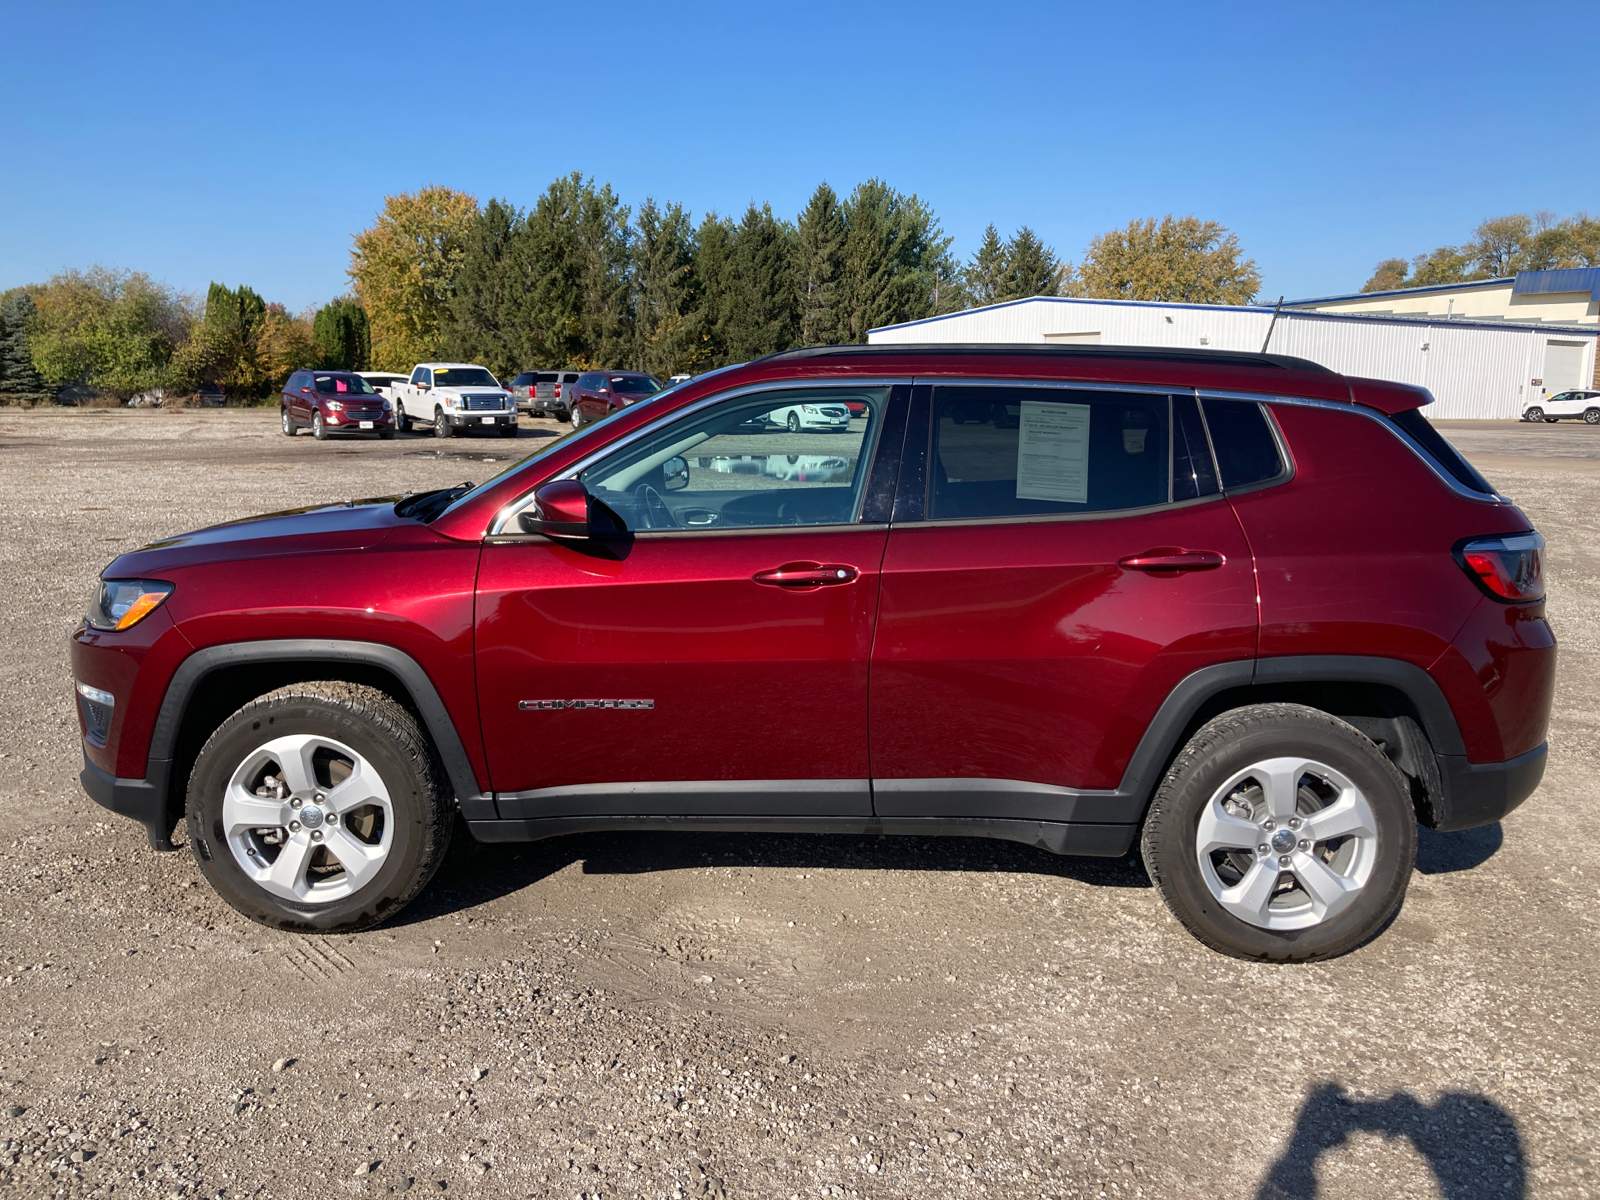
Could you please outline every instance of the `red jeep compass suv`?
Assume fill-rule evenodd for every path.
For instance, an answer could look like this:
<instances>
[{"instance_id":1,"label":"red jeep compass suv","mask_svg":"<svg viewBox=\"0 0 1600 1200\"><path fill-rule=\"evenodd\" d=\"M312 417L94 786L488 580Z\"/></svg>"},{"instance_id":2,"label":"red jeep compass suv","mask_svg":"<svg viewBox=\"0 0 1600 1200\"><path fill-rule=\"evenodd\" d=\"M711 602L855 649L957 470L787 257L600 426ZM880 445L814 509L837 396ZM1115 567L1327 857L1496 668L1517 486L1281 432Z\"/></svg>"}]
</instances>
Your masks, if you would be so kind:
<instances>
[{"instance_id":1,"label":"red jeep compass suv","mask_svg":"<svg viewBox=\"0 0 1600 1200\"><path fill-rule=\"evenodd\" d=\"M1304 960L1346 952L1381 929L1403 900L1420 822L1447 831L1498 821L1534 791L1544 767L1556 644L1544 615L1539 534L1423 420L1424 389L1342 376L1284 356L1102 348L896 346L797 350L703 376L557 441L480 486L287 512L174 537L114 560L72 648L90 795L144 823L161 849L181 813L201 871L231 905L268 925L315 931L356 930L392 915L428 883L459 815L486 842L620 828L906 833L1006 837L1065 854L1139 854L1173 914L1209 946L1243 957ZM800 403L860 411L847 432L764 430L763 414Z\"/></svg>"}]
</instances>

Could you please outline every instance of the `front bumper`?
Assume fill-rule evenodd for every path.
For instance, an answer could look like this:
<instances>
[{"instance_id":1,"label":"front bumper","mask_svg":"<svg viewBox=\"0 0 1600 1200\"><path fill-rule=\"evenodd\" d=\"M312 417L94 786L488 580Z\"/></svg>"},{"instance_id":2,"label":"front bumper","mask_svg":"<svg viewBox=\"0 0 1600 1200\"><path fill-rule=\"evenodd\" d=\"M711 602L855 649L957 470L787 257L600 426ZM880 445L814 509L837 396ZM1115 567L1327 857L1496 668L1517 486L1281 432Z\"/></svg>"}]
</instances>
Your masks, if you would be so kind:
<instances>
[{"instance_id":1,"label":"front bumper","mask_svg":"<svg viewBox=\"0 0 1600 1200\"><path fill-rule=\"evenodd\" d=\"M516 427L517 423L517 413L514 409L507 411L445 411L445 418L451 427L459 429Z\"/></svg>"},{"instance_id":2,"label":"front bumper","mask_svg":"<svg viewBox=\"0 0 1600 1200\"><path fill-rule=\"evenodd\" d=\"M1473 764L1460 755L1436 755L1440 770L1442 794L1432 805L1432 827L1443 832L1456 831L1496 823L1524 802L1539 785L1546 766L1548 747L1545 743L1522 755L1499 763Z\"/></svg>"},{"instance_id":3,"label":"front bumper","mask_svg":"<svg viewBox=\"0 0 1600 1200\"><path fill-rule=\"evenodd\" d=\"M94 764L85 753L84 766L79 780L89 797L104 808L137 821L145 826L151 848L158 850L173 850L169 837L175 819L168 804L171 762L152 759L147 764L148 776L142 780L117 778Z\"/></svg>"}]
</instances>

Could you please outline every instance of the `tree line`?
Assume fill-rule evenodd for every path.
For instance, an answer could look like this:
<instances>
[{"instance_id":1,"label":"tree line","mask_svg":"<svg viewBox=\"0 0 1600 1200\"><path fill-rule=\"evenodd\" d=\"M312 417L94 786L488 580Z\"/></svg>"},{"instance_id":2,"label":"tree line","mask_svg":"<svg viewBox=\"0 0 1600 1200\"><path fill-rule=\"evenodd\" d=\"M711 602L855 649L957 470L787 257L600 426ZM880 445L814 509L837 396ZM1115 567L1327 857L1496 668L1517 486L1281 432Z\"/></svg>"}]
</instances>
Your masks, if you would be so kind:
<instances>
[{"instance_id":1,"label":"tree line","mask_svg":"<svg viewBox=\"0 0 1600 1200\"><path fill-rule=\"evenodd\" d=\"M439 186L387 197L370 227L354 236L348 270L352 293L296 314L249 288L212 283L204 299L176 292L142 273L92 267L0 294L0 402L44 398L76 383L119 398L156 388L178 393L213 387L236 399L266 398L293 369L309 367L406 371L419 360L481 361L503 379L529 368L631 367L659 374L695 373L798 346L865 342L875 327L1034 296L1075 296L1199 303L1248 304L1259 290L1259 272L1224 226L1190 216L1140 219L1094 238L1076 263L1062 258L1026 225L1005 238L991 224L970 260L960 261L929 204L873 178L842 195L823 182L792 220L753 202L736 218L647 199L632 209L611 188L575 173L554 180L528 209Z\"/></svg>"},{"instance_id":2,"label":"tree line","mask_svg":"<svg viewBox=\"0 0 1600 1200\"><path fill-rule=\"evenodd\" d=\"M1487 219L1478 225L1472 238L1460 245L1445 245L1409 260L1394 257L1380 262L1361 290L1370 292L1508 277L1520 271L1600 266L1600 220L1582 214L1558 220L1549 212L1515 214Z\"/></svg>"},{"instance_id":3,"label":"tree line","mask_svg":"<svg viewBox=\"0 0 1600 1200\"><path fill-rule=\"evenodd\" d=\"M1138 220L1092 240L1079 265L1063 260L1025 225L1005 240L991 224L971 260L959 262L929 205L872 178L843 196L821 183L792 221L753 201L738 219L711 212L697 219L681 205L647 198L634 214L611 189L575 174L558 179L526 211L498 198L480 207L472 196L440 186L388 198L373 225L355 237L349 275L371 323L374 362L383 369L404 370L417 361L442 358L480 362L503 376L528 368L627 366L660 374L694 373L798 346L865 342L875 327L1028 297L1064 295L1247 304L1259 289L1259 274L1229 230L1193 217Z\"/></svg>"}]
</instances>

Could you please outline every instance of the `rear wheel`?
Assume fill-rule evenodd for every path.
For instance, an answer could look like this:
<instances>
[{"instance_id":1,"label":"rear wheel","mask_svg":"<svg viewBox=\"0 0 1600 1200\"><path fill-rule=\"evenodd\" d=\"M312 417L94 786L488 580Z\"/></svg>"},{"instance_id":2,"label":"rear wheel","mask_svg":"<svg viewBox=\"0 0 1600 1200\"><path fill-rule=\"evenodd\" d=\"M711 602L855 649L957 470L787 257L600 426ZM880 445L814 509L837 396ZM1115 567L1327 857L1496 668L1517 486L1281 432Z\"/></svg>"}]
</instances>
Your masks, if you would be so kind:
<instances>
[{"instance_id":1,"label":"rear wheel","mask_svg":"<svg viewBox=\"0 0 1600 1200\"><path fill-rule=\"evenodd\" d=\"M450 438L454 432L442 408L436 407L434 414L433 429L434 436L438 438Z\"/></svg>"},{"instance_id":2,"label":"rear wheel","mask_svg":"<svg viewBox=\"0 0 1600 1200\"><path fill-rule=\"evenodd\" d=\"M281 419L282 431L285 436L294 436L297 432L297 427L289 413L287 407L283 406L281 409Z\"/></svg>"},{"instance_id":3,"label":"rear wheel","mask_svg":"<svg viewBox=\"0 0 1600 1200\"><path fill-rule=\"evenodd\" d=\"M1586 424L1595 425L1600 425L1600 408L1589 408L1584 412L1583 419Z\"/></svg>"},{"instance_id":4,"label":"rear wheel","mask_svg":"<svg viewBox=\"0 0 1600 1200\"><path fill-rule=\"evenodd\" d=\"M1544 414L1542 408L1534 406L1528 409L1524 415L1524 419L1531 422L1538 422L1543 420Z\"/></svg>"},{"instance_id":5,"label":"rear wheel","mask_svg":"<svg viewBox=\"0 0 1600 1200\"><path fill-rule=\"evenodd\" d=\"M1349 952L1380 932L1400 908L1416 853L1415 820L1407 781L1374 744L1349 724L1318 710L1291 704L1263 704L1225 712L1200 729L1176 759L1153 800L1140 841L1145 864L1170 911L1203 943L1234 957L1286 961L1321 959Z\"/></svg>"},{"instance_id":6,"label":"rear wheel","mask_svg":"<svg viewBox=\"0 0 1600 1200\"><path fill-rule=\"evenodd\" d=\"M572 427L574 431L583 428L583 416L579 409L575 407L570 410L569 419Z\"/></svg>"},{"instance_id":7,"label":"rear wheel","mask_svg":"<svg viewBox=\"0 0 1600 1200\"><path fill-rule=\"evenodd\" d=\"M394 405L395 427L399 432L410 432L412 427L411 419L407 415L402 402L396 401Z\"/></svg>"},{"instance_id":8,"label":"rear wheel","mask_svg":"<svg viewBox=\"0 0 1600 1200\"><path fill-rule=\"evenodd\" d=\"M250 918L272 927L330 933L363 929L396 913L428 883L448 848L452 826L448 787L416 719L388 695L373 688L338 681L292 684L251 701L222 723L199 753L189 780L186 813L189 841L203 874L226 902Z\"/></svg>"}]
</instances>

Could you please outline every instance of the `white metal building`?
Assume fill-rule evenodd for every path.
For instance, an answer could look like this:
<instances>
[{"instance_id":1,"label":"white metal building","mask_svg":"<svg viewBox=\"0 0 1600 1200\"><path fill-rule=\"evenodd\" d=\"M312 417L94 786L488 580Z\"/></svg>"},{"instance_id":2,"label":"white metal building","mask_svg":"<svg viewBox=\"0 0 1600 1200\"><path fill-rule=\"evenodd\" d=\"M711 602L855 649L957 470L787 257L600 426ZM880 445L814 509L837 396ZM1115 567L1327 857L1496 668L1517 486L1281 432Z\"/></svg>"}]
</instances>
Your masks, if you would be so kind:
<instances>
[{"instance_id":1,"label":"white metal building","mask_svg":"<svg viewBox=\"0 0 1600 1200\"><path fill-rule=\"evenodd\" d=\"M974 343L1159 346L1277 353L1309 359L1338 372L1426 386L1437 399L1426 411L1430 418L1517 418L1524 400L1588 385L1596 373L1596 327L1330 314L1266 307L1239 307L1037 297L871 330L871 344Z\"/></svg>"}]
</instances>

